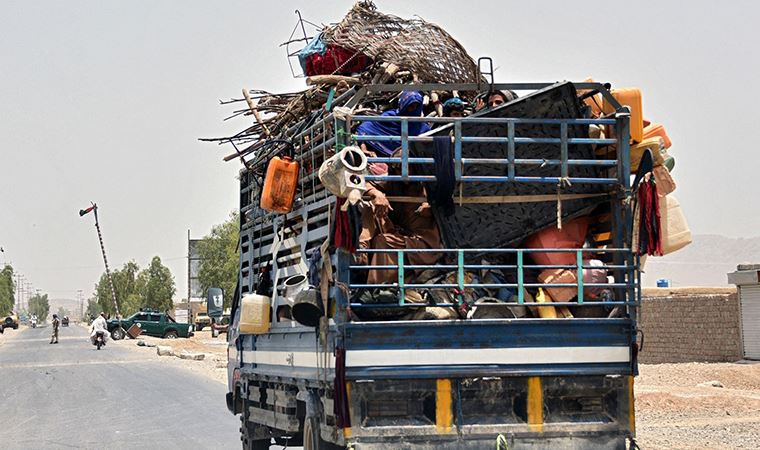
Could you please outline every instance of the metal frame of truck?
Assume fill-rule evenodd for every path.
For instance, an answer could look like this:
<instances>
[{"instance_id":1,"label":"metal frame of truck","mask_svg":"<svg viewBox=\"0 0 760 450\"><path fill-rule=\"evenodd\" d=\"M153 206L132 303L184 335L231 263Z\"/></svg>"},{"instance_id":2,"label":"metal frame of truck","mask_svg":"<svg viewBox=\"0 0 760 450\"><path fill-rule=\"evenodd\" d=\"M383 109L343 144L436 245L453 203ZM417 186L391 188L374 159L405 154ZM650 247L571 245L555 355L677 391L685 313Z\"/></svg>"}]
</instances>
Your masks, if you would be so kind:
<instances>
[{"instance_id":1,"label":"metal frame of truck","mask_svg":"<svg viewBox=\"0 0 760 450\"><path fill-rule=\"evenodd\" d=\"M431 177L409 175L408 165L430 163L410 156L409 142L423 142L431 138L406 136L409 121L451 123L455 144L456 177L458 182L557 183L560 178L524 179L514 174L518 164L555 164L566 178L570 164L605 166L614 177L569 181L610 185L611 244L603 248L576 250L577 264L566 268L582 271L584 251L613 254L608 268L614 275L614 301L585 301L582 275L574 285L579 290L578 306L620 306L624 315L612 318L447 320L359 322L349 311L368 306L350 301L347 290L370 287L351 283L352 255L340 249L331 254L336 278L329 294L336 307L328 322L317 329L276 321L277 298L273 298L273 323L269 333L256 336L239 334L238 298L254 291L258 271L269 264L280 282L290 275L306 272L305 250L318 247L327 237L336 198L320 187L315 168L301 172L301 199L288 215L273 215L257 209L256 172L275 152L262 145L255 159L241 173L240 277L232 312L228 352L229 393L226 401L231 412L241 415L243 448L266 448L271 438L292 437L312 449L315 442L361 449L402 448L427 449L481 448L497 445L513 448L623 448L635 435L633 378L637 373L636 309L640 303L638 259L629 248L632 223L629 148L629 112L615 101L603 84L573 83L577 89L598 91L618 110L611 117L599 119L382 118L365 116L347 117L330 112L337 106L354 107L371 94L406 90L437 91L483 91L483 84L372 85L353 88L340 96L328 98L326 112L306 126L291 128L289 138L295 142L302 168L317 153L349 144L378 138L350 134L352 120L402 120L401 155L397 158L369 158L374 162L401 164L401 176L367 176L367 180L431 181ZM463 173L462 143L478 141L460 134L465 123L501 123L509 130L506 137L490 141L506 144L508 174L498 179L468 179ZM515 161L514 148L531 139L515 135L515 125L528 122L559 125L560 135L550 142L560 145L561 156L555 161ZM463 272L477 267L465 262L467 253L512 252L517 255L517 283L487 286L517 288L518 301L507 305L524 306L523 287L547 286L523 281L524 268L545 268L523 260L534 249L482 249L434 249L451 255L457 263L446 267L458 272L456 283L436 285L439 289L466 288ZM616 145L616 160L568 160L567 147L576 144ZM567 126L593 124L614 127L616 139L568 139ZM392 250L398 254L399 282L393 285L400 290L424 287L404 283L403 269L423 269L404 265L405 250ZM489 89L540 90L551 83L493 84ZM348 418L335 415L343 404L347 406ZM272 248L287 250L272 258ZM319 439L310 442L313 429L318 431ZM396 307L405 307L403 293ZM540 249L549 252L569 249Z\"/></svg>"}]
</instances>

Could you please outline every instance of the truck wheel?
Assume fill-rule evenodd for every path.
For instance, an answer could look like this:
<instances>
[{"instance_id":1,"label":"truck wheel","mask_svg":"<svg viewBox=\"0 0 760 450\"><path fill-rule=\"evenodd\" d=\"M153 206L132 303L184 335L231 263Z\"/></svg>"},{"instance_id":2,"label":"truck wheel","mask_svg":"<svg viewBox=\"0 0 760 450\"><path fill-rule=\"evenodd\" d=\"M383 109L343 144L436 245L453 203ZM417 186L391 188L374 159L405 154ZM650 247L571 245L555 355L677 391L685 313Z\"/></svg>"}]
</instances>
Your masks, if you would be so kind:
<instances>
[{"instance_id":1,"label":"truck wheel","mask_svg":"<svg viewBox=\"0 0 760 450\"><path fill-rule=\"evenodd\" d=\"M112 330L111 336L115 341L121 340L125 338L125 333L123 329L121 328L116 328L113 332Z\"/></svg>"},{"instance_id":2,"label":"truck wheel","mask_svg":"<svg viewBox=\"0 0 760 450\"><path fill-rule=\"evenodd\" d=\"M198 324L200 325L196 325L195 329L197 330L195 331L202 331L204 327L205 326Z\"/></svg>"},{"instance_id":3,"label":"truck wheel","mask_svg":"<svg viewBox=\"0 0 760 450\"><path fill-rule=\"evenodd\" d=\"M241 425L241 429L240 427L242 446L243 450L269 450L270 446L271 440L253 440L250 431L251 424L247 423L244 413L240 415Z\"/></svg>"},{"instance_id":4,"label":"truck wheel","mask_svg":"<svg viewBox=\"0 0 760 450\"><path fill-rule=\"evenodd\" d=\"M166 339L175 339L179 336L178 335L177 331L171 330L165 333L163 337Z\"/></svg>"},{"instance_id":5,"label":"truck wheel","mask_svg":"<svg viewBox=\"0 0 760 450\"><path fill-rule=\"evenodd\" d=\"M320 432L319 421L317 417L312 416L304 418L303 439L303 450L333 450L344 449L344 448L323 440L321 439Z\"/></svg>"},{"instance_id":6,"label":"truck wheel","mask_svg":"<svg viewBox=\"0 0 760 450\"><path fill-rule=\"evenodd\" d=\"M314 417L307 417L304 419L303 438L303 450L320 450L320 445L319 427L317 419Z\"/></svg>"}]
</instances>

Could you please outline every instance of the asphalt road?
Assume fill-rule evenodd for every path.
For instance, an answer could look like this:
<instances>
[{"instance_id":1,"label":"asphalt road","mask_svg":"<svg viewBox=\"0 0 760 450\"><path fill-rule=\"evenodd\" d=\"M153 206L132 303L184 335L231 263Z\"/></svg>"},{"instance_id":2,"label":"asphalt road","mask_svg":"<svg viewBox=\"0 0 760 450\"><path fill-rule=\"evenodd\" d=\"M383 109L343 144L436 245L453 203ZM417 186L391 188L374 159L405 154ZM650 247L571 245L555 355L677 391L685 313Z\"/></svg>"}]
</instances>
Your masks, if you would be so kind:
<instances>
[{"instance_id":1,"label":"asphalt road","mask_svg":"<svg viewBox=\"0 0 760 450\"><path fill-rule=\"evenodd\" d=\"M226 411L224 396L227 389L223 384L154 358L149 360L140 352L124 347L108 346L99 351L89 343L86 330L76 325L60 329L59 344L49 345L50 327L8 329L0 339L0 448L9 449L240 449L239 420Z\"/></svg>"}]
</instances>

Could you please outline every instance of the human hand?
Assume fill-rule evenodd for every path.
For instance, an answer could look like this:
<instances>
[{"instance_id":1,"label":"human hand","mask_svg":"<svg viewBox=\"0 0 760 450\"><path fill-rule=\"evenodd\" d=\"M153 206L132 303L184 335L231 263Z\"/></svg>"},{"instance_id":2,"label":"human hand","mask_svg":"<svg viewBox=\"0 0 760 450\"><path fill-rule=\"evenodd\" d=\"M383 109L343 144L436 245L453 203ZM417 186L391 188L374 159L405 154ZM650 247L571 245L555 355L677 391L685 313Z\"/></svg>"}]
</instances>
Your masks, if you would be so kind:
<instances>
[{"instance_id":1,"label":"human hand","mask_svg":"<svg viewBox=\"0 0 760 450\"><path fill-rule=\"evenodd\" d=\"M418 214L422 215L431 211L431 208L428 202L423 202L415 211L416 214Z\"/></svg>"},{"instance_id":2,"label":"human hand","mask_svg":"<svg viewBox=\"0 0 760 450\"><path fill-rule=\"evenodd\" d=\"M379 217L386 217L389 211L393 210L385 194L379 191L374 191L372 201L373 209Z\"/></svg>"}]
</instances>

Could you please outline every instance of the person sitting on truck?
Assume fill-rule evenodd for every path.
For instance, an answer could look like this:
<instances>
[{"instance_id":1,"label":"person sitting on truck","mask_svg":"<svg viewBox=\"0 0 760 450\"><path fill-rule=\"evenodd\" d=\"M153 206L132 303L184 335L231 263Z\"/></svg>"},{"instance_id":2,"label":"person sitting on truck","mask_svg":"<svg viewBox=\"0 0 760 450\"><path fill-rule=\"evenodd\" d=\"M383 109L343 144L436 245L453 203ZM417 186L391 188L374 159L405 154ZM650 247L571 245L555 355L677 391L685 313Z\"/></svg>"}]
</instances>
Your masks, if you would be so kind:
<instances>
[{"instance_id":1,"label":"person sitting on truck","mask_svg":"<svg viewBox=\"0 0 760 450\"><path fill-rule=\"evenodd\" d=\"M370 204L365 204L362 208L362 230L359 241L360 249L427 249L442 248L440 233L430 206L427 202L414 200L426 198L425 187L420 183L386 182L370 182L365 193L371 200ZM361 264L382 265L397 265L397 256L393 253L358 254L357 262ZM368 271L367 284L392 283L398 281L396 269L373 269ZM435 264L440 257L439 253L407 253L404 262L408 264L422 265ZM391 203L387 197L404 196L406 201L395 201Z\"/></svg>"},{"instance_id":2,"label":"person sitting on truck","mask_svg":"<svg viewBox=\"0 0 760 450\"><path fill-rule=\"evenodd\" d=\"M444 102L443 107L443 111L444 117L465 117L465 104L460 98L456 97L452 97Z\"/></svg>"},{"instance_id":3,"label":"person sitting on truck","mask_svg":"<svg viewBox=\"0 0 760 450\"><path fill-rule=\"evenodd\" d=\"M380 117L422 117L423 113L423 97L421 93L416 91L403 91L399 98L399 108L384 112ZM380 136L401 136L401 121L395 121L380 122L370 121L365 121L359 125L356 131L357 135ZM362 149L371 156L390 156L397 148L401 146L401 142L396 140L389 141L369 141L362 144ZM430 130L429 124L423 122L408 122L408 136L417 136Z\"/></svg>"},{"instance_id":4,"label":"person sitting on truck","mask_svg":"<svg viewBox=\"0 0 760 450\"><path fill-rule=\"evenodd\" d=\"M476 101L475 112L482 110L486 107L491 108L491 109L514 100L518 98L517 94L509 90L505 90L501 91L494 91L489 94L486 101L485 96L479 96Z\"/></svg>"}]
</instances>

